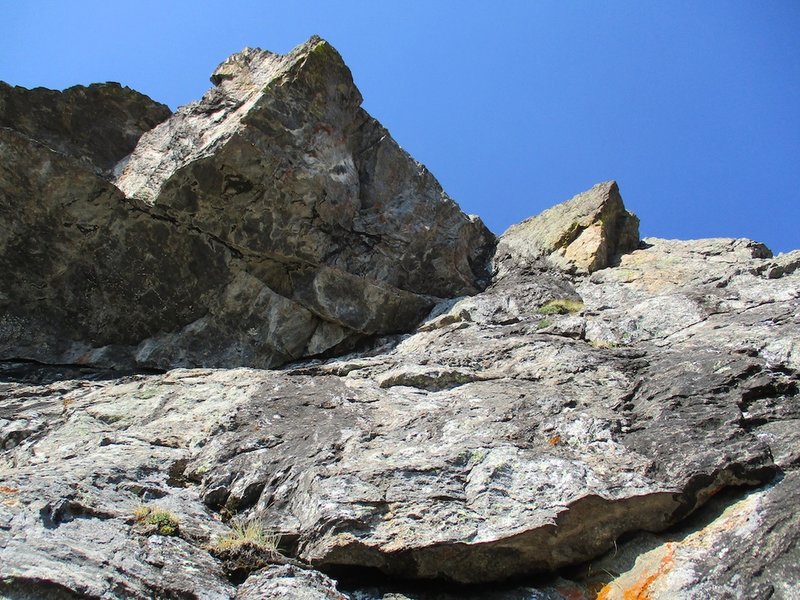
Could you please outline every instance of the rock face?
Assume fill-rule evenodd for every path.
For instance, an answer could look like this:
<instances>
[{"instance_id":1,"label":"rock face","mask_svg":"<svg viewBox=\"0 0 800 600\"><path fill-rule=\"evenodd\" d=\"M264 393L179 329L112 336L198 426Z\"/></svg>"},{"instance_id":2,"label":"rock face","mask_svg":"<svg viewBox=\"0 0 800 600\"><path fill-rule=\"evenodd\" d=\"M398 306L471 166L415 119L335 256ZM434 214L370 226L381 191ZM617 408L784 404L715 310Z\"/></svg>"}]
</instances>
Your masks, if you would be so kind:
<instances>
[{"instance_id":1,"label":"rock face","mask_svg":"<svg viewBox=\"0 0 800 600\"><path fill-rule=\"evenodd\" d=\"M144 136L116 180L123 192L65 157L8 129L4 178L17 174L63 200L58 211L25 214L30 223L50 227L53 250L18 255L31 273L8 289L65 309L103 289L106 312L73 316L71 339L52 320L26 321L31 339L53 339L54 357L92 326L105 338L90 342L120 364L138 339L137 360L146 355L237 368L175 368L163 373L112 373L78 364L40 365L18 360L0 362L0 598L263 598L356 599L797 598L800 520L797 508L800 424L800 251L774 257L764 245L741 239L677 241L638 238L637 221L623 206L616 184L605 183L511 229L499 239L492 280L483 292L476 268L488 250L479 222L455 212L437 256L449 256L451 274L433 257L418 268L444 271L441 280L391 265L386 253L416 252L417 235L402 244L388 230L373 241L381 250L369 259L355 251L363 225L380 214L417 226L406 196L377 193L378 213L362 206L344 226L316 216L302 238L303 219L282 203L279 190L308 200L341 190L314 157L351 155L362 199L369 198L386 153L405 156L389 138L379 138L374 160L346 152L374 123L346 136L342 105L362 115L336 70L315 68L315 60L341 62L324 42L315 39L285 57L249 50L224 62L214 74L215 90ZM181 331L155 335L144 329L126 339L112 279L83 288L53 267L61 244L77 243L60 232L71 210L75 218L83 250L123 283L166 268L174 277L148 280L155 298L185 294L184 313L157 313L162 322L191 322ZM305 358L273 371L250 368L280 343L301 349L281 354L282 360L310 353L307 340L345 330L344 305L355 313L396 294L405 324L443 295L412 332L380 336L348 355ZM318 138L336 148L294 157L299 174L279 189L271 181L278 145ZM260 201L265 223L282 223L284 237L240 231L218 193L227 174L249 183L226 199L242 219L255 219ZM318 95L310 122L329 114L336 143L303 121L300 99ZM144 295L129 307L131 325L154 317ZM300 255L309 280L274 275ZM327 332L304 337L300 307ZM314 253L333 239L342 253L321 259ZM172 526L164 531L140 517L158 513ZM423 206L444 211L451 205L442 194ZM279 553L256 541L280 534ZM392 187L409 174L401 169L381 184ZM229 341L252 327L252 341ZM229 353L261 343L259 353ZM69 173L69 182L38 173ZM144 248L122 241L152 239ZM158 243L171 251L147 254Z\"/></svg>"},{"instance_id":2,"label":"rock face","mask_svg":"<svg viewBox=\"0 0 800 600\"><path fill-rule=\"evenodd\" d=\"M115 367L232 366L247 365L266 367L347 347L367 336L409 330L430 310L437 298L476 292L487 283L487 262L495 240L478 219L463 214L424 167L410 158L360 106L361 98L343 61L331 46L316 37L285 56L248 49L224 62L214 73L215 88L144 135L128 157L141 133L169 115L166 109L131 91L112 85L72 88L62 93L6 87L0 137L0 213L6 226L0 239L0 265L5 275L0 295L0 356L56 363L79 363ZM111 117L92 129L79 127L94 112ZM99 176L117 161L117 176L111 184Z\"/></svg>"}]
</instances>

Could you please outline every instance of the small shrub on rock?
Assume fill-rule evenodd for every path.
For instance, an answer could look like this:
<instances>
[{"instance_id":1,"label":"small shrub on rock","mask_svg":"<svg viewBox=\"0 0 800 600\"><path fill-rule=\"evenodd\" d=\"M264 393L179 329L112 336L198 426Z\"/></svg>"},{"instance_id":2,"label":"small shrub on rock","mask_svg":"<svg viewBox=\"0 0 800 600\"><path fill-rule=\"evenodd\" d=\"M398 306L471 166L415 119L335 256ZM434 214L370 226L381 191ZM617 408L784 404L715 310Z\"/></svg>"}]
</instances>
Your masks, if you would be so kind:
<instances>
[{"instance_id":1,"label":"small shrub on rock","mask_svg":"<svg viewBox=\"0 0 800 600\"><path fill-rule=\"evenodd\" d=\"M179 520L177 516L167 510L157 507L152 507L144 505L137 507L134 511L135 522L146 529L153 529L155 533L166 536L177 535L179 527Z\"/></svg>"}]
</instances>

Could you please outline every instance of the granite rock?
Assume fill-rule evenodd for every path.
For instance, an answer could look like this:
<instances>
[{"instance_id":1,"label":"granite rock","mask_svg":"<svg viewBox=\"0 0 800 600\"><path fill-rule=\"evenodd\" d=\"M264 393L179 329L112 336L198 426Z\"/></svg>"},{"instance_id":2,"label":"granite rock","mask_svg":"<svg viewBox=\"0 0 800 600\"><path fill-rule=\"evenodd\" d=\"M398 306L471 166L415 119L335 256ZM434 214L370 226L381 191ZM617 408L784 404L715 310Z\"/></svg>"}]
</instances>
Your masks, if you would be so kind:
<instances>
[{"instance_id":1,"label":"granite rock","mask_svg":"<svg viewBox=\"0 0 800 600\"><path fill-rule=\"evenodd\" d=\"M639 243L639 218L625 210L616 182L608 181L597 185L573 198L509 228L500 238L497 254L497 261L501 269L509 259L512 265L519 265L520 261L529 262L546 257L551 264L561 269L591 272L610 266L619 256L637 248Z\"/></svg>"},{"instance_id":2,"label":"granite rock","mask_svg":"<svg viewBox=\"0 0 800 600\"><path fill-rule=\"evenodd\" d=\"M327 42L315 37L284 56L249 48L225 61L212 76L215 86L201 99L169 116L167 109L132 91L109 84L60 92L2 87L0 118L13 127L0 129L0 211L5 227L0 236L0 357L119 368L195 366L277 366L291 359L344 351L372 335L406 331L414 327L439 298L475 293L488 282L488 262L495 238L478 219L464 215L426 168L412 159L360 105L362 99L342 58ZM99 124L91 128L80 125L94 116ZM113 185L102 177L113 166Z\"/></svg>"}]
</instances>

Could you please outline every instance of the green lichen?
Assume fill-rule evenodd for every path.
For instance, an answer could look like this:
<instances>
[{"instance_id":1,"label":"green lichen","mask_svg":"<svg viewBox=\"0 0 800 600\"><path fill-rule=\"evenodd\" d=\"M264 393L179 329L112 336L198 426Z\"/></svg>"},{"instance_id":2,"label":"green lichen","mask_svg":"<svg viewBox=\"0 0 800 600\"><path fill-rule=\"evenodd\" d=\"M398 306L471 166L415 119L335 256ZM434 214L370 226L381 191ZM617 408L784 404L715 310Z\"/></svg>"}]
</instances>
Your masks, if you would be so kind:
<instances>
[{"instance_id":1,"label":"green lichen","mask_svg":"<svg viewBox=\"0 0 800 600\"><path fill-rule=\"evenodd\" d=\"M179 528L179 520L177 516L167 510L157 507L151 507L142 505L134 510L134 516L137 522L147 525L153 526L159 535L168 536L176 535Z\"/></svg>"}]
</instances>

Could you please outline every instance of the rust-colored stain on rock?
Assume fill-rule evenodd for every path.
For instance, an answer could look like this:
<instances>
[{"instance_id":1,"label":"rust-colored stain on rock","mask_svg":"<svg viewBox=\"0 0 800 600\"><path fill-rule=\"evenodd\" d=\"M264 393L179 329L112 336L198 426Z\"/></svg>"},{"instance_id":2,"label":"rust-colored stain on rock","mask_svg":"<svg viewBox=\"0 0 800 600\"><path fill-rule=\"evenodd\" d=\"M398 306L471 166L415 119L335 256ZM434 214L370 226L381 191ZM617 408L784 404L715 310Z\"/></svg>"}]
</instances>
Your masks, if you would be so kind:
<instances>
[{"instance_id":1,"label":"rust-colored stain on rock","mask_svg":"<svg viewBox=\"0 0 800 600\"><path fill-rule=\"evenodd\" d=\"M627 600L650 600L655 597L651 594L651 587L658 579L668 573L672 567L674 544L667 544L664 553L656 567L650 568L644 567L641 573L635 573L631 575L632 583L618 580L608 584L601 589L597 596L597 600L614 600L618 599Z\"/></svg>"}]
</instances>

